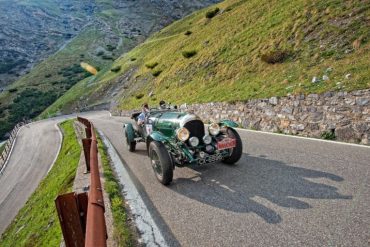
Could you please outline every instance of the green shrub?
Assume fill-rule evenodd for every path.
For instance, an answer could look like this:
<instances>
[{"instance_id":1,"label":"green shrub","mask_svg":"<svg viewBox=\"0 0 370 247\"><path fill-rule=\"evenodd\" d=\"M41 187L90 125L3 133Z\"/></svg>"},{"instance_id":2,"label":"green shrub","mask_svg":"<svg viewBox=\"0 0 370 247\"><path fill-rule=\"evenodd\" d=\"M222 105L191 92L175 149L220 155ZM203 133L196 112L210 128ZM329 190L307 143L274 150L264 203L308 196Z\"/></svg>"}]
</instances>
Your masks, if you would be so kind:
<instances>
[{"instance_id":1,"label":"green shrub","mask_svg":"<svg viewBox=\"0 0 370 247\"><path fill-rule=\"evenodd\" d=\"M207 12L206 13L206 18L210 19L217 15L219 13L220 9L218 7L214 9Z\"/></svg>"},{"instance_id":2,"label":"green shrub","mask_svg":"<svg viewBox=\"0 0 370 247\"><path fill-rule=\"evenodd\" d=\"M105 54L104 51L100 50L101 51L98 51L96 55L99 56L101 56Z\"/></svg>"},{"instance_id":3,"label":"green shrub","mask_svg":"<svg viewBox=\"0 0 370 247\"><path fill-rule=\"evenodd\" d=\"M193 32L189 30L184 33L186 36L190 36L192 33Z\"/></svg>"},{"instance_id":4,"label":"green shrub","mask_svg":"<svg viewBox=\"0 0 370 247\"><path fill-rule=\"evenodd\" d=\"M111 69L112 72L117 72L121 70L121 66L118 65L112 68Z\"/></svg>"},{"instance_id":5,"label":"green shrub","mask_svg":"<svg viewBox=\"0 0 370 247\"><path fill-rule=\"evenodd\" d=\"M149 63L146 63L145 66L150 69L151 69L155 68L158 64L158 62L153 62Z\"/></svg>"},{"instance_id":6,"label":"green shrub","mask_svg":"<svg viewBox=\"0 0 370 247\"><path fill-rule=\"evenodd\" d=\"M289 53L286 51L281 51L277 50L279 51L272 51L268 53L264 54L261 56L261 60L269 64L283 63L289 56Z\"/></svg>"},{"instance_id":7,"label":"green shrub","mask_svg":"<svg viewBox=\"0 0 370 247\"><path fill-rule=\"evenodd\" d=\"M142 93L137 94L135 97L137 98L135 99L140 99L144 97L144 94Z\"/></svg>"},{"instance_id":8,"label":"green shrub","mask_svg":"<svg viewBox=\"0 0 370 247\"><path fill-rule=\"evenodd\" d=\"M16 88L13 88L9 89L10 94L11 93L16 92L19 90Z\"/></svg>"},{"instance_id":9,"label":"green shrub","mask_svg":"<svg viewBox=\"0 0 370 247\"><path fill-rule=\"evenodd\" d=\"M182 54L185 58L190 58L196 55L197 53L197 51L195 50L185 50L187 51L183 51Z\"/></svg>"},{"instance_id":10,"label":"green shrub","mask_svg":"<svg viewBox=\"0 0 370 247\"><path fill-rule=\"evenodd\" d=\"M136 58L132 57L134 58L130 58L130 61L136 61Z\"/></svg>"},{"instance_id":11,"label":"green shrub","mask_svg":"<svg viewBox=\"0 0 370 247\"><path fill-rule=\"evenodd\" d=\"M46 73L45 78L49 78L53 75L50 74L47 74Z\"/></svg>"},{"instance_id":12,"label":"green shrub","mask_svg":"<svg viewBox=\"0 0 370 247\"><path fill-rule=\"evenodd\" d=\"M113 60L113 57L109 55L106 55L106 54L102 56L102 59L107 60Z\"/></svg>"},{"instance_id":13,"label":"green shrub","mask_svg":"<svg viewBox=\"0 0 370 247\"><path fill-rule=\"evenodd\" d=\"M107 45L106 46L108 51L112 51L116 49L116 47L109 44Z\"/></svg>"},{"instance_id":14,"label":"green shrub","mask_svg":"<svg viewBox=\"0 0 370 247\"><path fill-rule=\"evenodd\" d=\"M322 133L321 136L322 139L329 140L334 140L336 139L335 132L334 130L330 130L332 131L327 131Z\"/></svg>"},{"instance_id":15,"label":"green shrub","mask_svg":"<svg viewBox=\"0 0 370 247\"><path fill-rule=\"evenodd\" d=\"M152 75L155 77L159 76L162 72L162 70L154 70L156 71L152 71Z\"/></svg>"},{"instance_id":16,"label":"green shrub","mask_svg":"<svg viewBox=\"0 0 370 247\"><path fill-rule=\"evenodd\" d=\"M230 6L226 8L225 11L226 12L228 12L232 10L233 8Z\"/></svg>"}]
</instances>

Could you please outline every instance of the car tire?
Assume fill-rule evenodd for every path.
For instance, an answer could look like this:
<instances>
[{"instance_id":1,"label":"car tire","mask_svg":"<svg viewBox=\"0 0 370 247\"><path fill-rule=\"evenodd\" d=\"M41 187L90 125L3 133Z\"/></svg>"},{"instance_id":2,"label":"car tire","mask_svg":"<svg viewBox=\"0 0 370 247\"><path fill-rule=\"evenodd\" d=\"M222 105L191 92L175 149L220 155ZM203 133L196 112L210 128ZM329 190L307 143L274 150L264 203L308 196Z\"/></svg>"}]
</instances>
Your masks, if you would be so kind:
<instances>
[{"instance_id":1,"label":"car tire","mask_svg":"<svg viewBox=\"0 0 370 247\"><path fill-rule=\"evenodd\" d=\"M235 164L241 157L243 153L242 141L239 135L236 130L232 128L228 128L227 131L229 137L237 139L236 140L236 147L233 147L231 156L227 157L222 160L223 163L228 164Z\"/></svg>"},{"instance_id":2,"label":"car tire","mask_svg":"<svg viewBox=\"0 0 370 247\"><path fill-rule=\"evenodd\" d=\"M136 142L134 141L130 141L128 135L127 130L126 128L126 132L125 134L126 138L126 142L127 148L130 152L134 152L136 148Z\"/></svg>"},{"instance_id":3,"label":"car tire","mask_svg":"<svg viewBox=\"0 0 370 247\"><path fill-rule=\"evenodd\" d=\"M153 168L153 170L158 181L164 185L168 185L172 182L173 176L173 164L170 155L163 144L159 142L153 141L152 141L149 146L149 155L151 160L151 164Z\"/></svg>"}]
</instances>

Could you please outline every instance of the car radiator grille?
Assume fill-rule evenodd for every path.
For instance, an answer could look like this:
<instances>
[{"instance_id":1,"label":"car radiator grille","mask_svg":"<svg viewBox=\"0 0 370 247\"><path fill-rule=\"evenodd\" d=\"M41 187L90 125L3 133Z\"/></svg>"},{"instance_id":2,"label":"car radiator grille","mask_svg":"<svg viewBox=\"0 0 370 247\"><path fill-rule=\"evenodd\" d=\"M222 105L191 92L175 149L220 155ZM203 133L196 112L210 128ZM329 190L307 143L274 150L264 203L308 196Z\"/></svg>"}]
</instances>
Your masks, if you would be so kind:
<instances>
[{"instance_id":1,"label":"car radiator grille","mask_svg":"<svg viewBox=\"0 0 370 247\"><path fill-rule=\"evenodd\" d=\"M205 131L203 122L200 120L193 120L188 122L183 126L188 129L190 133L190 137L192 137L194 136L199 138L199 140L203 140L202 139L205 134Z\"/></svg>"}]
</instances>

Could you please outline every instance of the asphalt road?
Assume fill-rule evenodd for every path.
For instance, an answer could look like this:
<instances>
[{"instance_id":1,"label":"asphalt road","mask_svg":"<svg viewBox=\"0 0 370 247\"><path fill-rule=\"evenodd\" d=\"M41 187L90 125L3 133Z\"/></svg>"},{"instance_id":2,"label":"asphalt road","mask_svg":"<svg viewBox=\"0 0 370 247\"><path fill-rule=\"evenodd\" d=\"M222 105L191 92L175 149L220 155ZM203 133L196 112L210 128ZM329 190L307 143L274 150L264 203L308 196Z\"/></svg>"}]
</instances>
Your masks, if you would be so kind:
<instances>
[{"instance_id":1,"label":"asphalt road","mask_svg":"<svg viewBox=\"0 0 370 247\"><path fill-rule=\"evenodd\" d=\"M136 153L129 153L125 147L122 124L126 119L114 117L112 118L93 118L94 125L103 132L113 145L130 172L139 190L169 245L194 246L370 246L370 148L324 142L287 136L240 130L239 132L243 140L243 157L234 167L219 163L193 168L176 168L173 183L167 188L156 181L146 153L144 144L138 144Z\"/></svg>"},{"instance_id":2,"label":"asphalt road","mask_svg":"<svg viewBox=\"0 0 370 247\"><path fill-rule=\"evenodd\" d=\"M60 132L56 124L64 120L74 116L64 116L48 120L36 122L29 124L21 128L18 133L15 144L5 170L0 176L0 236L14 218L41 181L47 173L56 158L61 142L61 137ZM88 113L89 116L104 116L108 117L109 113L106 112Z\"/></svg>"},{"instance_id":3,"label":"asphalt road","mask_svg":"<svg viewBox=\"0 0 370 247\"><path fill-rule=\"evenodd\" d=\"M162 186L155 178L143 144L138 144L136 153L129 153L125 147L122 126L125 119L117 117L110 117L105 113L88 115L95 125L112 143L130 174L169 246L370 246L370 183L369 178L370 152L369 148L294 138L288 136L267 134L259 132L240 131L244 146L244 155L237 165L230 166L219 163L194 168L176 168L173 183L168 187ZM23 203L17 200L30 185L24 183L31 180L37 185L37 178L46 173L54 157L50 148L59 138L52 128L54 120L50 120L31 131L35 135L20 133L13 155L6 171L7 175L0 177L0 227L4 225L3 221L9 207ZM43 149L26 147L22 142L38 142L40 130L44 134L42 138L49 144ZM33 161L29 168L18 165L28 160ZM8 193L4 193L4 187L8 187ZM9 175L12 179L5 181Z\"/></svg>"}]
</instances>

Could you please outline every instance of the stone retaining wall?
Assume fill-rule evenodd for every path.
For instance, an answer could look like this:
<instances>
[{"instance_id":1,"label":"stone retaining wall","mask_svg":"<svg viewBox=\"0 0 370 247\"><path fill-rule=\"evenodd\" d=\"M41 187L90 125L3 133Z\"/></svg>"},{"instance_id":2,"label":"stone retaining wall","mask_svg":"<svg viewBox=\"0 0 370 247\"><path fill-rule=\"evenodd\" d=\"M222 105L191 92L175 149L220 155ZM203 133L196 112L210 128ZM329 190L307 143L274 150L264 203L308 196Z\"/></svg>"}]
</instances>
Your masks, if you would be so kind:
<instances>
[{"instance_id":1,"label":"stone retaining wall","mask_svg":"<svg viewBox=\"0 0 370 247\"><path fill-rule=\"evenodd\" d=\"M282 98L273 97L268 99L250 100L246 102L226 103L209 103L188 105L188 110L192 111L201 117L204 121L208 122L218 121L222 119L231 119L239 123L241 127L264 131L291 134L312 137L321 138L325 135L330 138L335 136L336 140L370 145L370 89L350 92L330 92L323 94L316 94L280 97Z\"/></svg>"}]
</instances>

